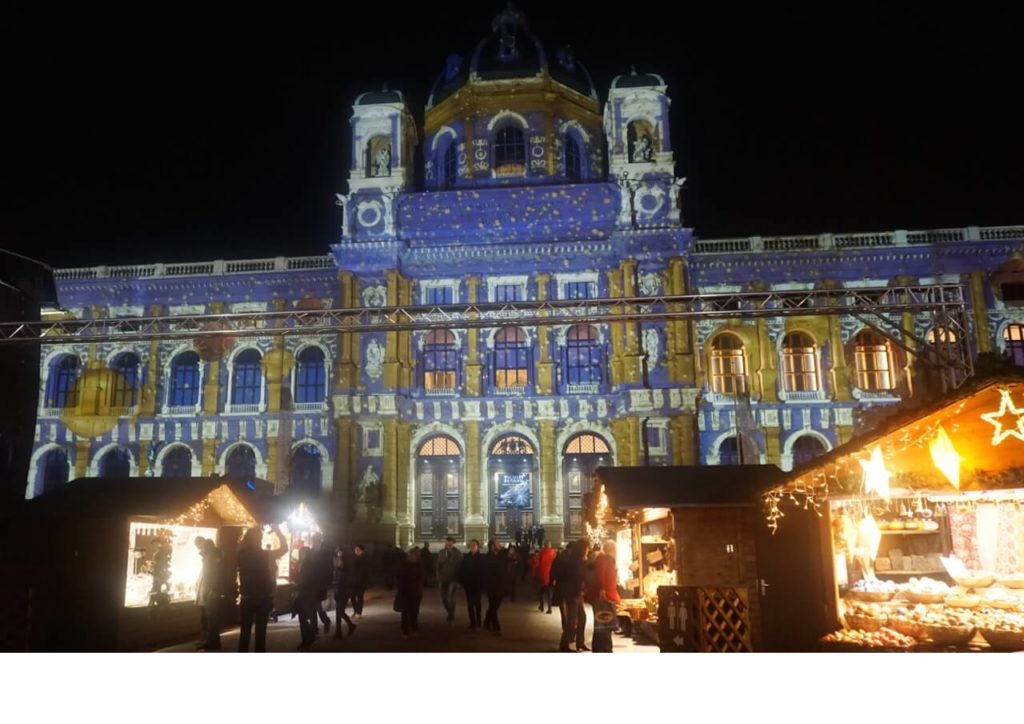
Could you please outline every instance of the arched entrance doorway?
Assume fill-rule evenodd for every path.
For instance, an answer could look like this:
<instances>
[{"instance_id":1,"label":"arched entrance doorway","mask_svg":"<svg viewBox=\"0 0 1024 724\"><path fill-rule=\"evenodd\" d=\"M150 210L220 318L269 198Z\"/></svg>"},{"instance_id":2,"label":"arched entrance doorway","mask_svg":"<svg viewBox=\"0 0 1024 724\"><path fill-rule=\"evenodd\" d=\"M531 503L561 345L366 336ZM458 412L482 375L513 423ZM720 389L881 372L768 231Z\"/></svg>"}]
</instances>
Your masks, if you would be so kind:
<instances>
[{"instance_id":1,"label":"arched entrance doorway","mask_svg":"<svg viewBox=\"0 0 1024 724\"><path fill-rule=\"evenodd\" d=\"M517 531L532 528L536 521L534 480L535 452L533 445L524 437L514 434L501 437L490 448L488 460L488 478L490 482L492 499L491 529L495 537L514 537Z\"/></svg>"},{"instance_id":2,"label":"arched entrance doorway","mask_svg":"<svg viewBox=\"0 0 1024 724\"><path fill-rule=\"evenodd\" d=\"M583 512L584 496L591 492L593 472L599 467L613 464L611 451L607 443L602 437L592 433L581 433L569 439L563 449L562 466L562 475L566 516L566 537L573 538L580 537L585 533Z\"/></svg>"},{"instance_id":3,"label":"arched entrance doorway","mask_svg":"<svg viewBox=\"0 0 1024 724\"><path fill-rule=\"evenodd\" d=\"M462 471L463 463L462 452L454 439L442 434L428 438L418 449L416 456L417 517L416 535L420 539L438 540L449 535L458 538L462 531Z\"/></svg>"}]
</instances>

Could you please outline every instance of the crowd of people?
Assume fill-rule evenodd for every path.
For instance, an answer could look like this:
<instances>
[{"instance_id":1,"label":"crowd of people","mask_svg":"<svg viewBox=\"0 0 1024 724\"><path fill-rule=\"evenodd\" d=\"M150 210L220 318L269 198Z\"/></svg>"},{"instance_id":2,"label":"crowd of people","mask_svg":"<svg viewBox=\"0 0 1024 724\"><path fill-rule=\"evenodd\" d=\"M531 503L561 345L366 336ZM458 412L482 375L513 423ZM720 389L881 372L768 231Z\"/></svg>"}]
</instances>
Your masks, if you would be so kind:
<instances>
[{"instance_id":1,"label":"crowd of people","mask_svg":"<svg viewBox=\"0 0 1024 724\"><path fill-rule=\"evenodd\" d=\"M465 602L470 630L502 635L500 612L504 600L515 600L517 581L532 584L538 595L538 611L550 616L557 607L562 622L558 649L563 652L611 652L616 606L619 602L614 541L597 548L580 539L557 548L543 538L543 529L519 532L512 544L491 538L484 553L478 540L470 540L464 553L449 536L439 552L431 552L429 542L405 551L393 546L383 550L380 561L385 587L395 590L393 610L400 614L400 634L403 639L419 636L419 613L426 589L438 588L448 625L455 624L459 599ZM203 608L200 650L220 650L220 630L229 602L238 594L241 629L237 650L247 652L255 630L255 652L265 651L268 620L282 613L274 610L277 560L290 550L284 537L276 526L272 529L277 545L262 547L263 531L255 527L244 535L238 552L237 591L214 542L201 538L195 541L204 562L197 588L197 604ZM292 616L299 619L301 651L312 647L322 627L324 635L330 634L332 623L323 605L333 593L335 615L334 638L342 638L342 622L348 636L354 635L363 612L365 592L369 584L369 557L364 546L328 548L321 534L315 534L311 545L298 549L298 567L290 602ZM585 642L589 603L594 624L590 647Z\"/></svg>"}]
</instances>

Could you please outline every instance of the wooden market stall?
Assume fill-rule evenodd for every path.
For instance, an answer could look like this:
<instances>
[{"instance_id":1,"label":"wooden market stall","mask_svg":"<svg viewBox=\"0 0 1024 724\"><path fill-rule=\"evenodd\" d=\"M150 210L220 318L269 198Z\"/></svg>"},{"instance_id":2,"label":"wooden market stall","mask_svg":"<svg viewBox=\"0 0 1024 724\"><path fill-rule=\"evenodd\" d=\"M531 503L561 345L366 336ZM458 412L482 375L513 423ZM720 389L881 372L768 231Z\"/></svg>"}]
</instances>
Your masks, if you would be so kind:
<instances>
[{"instance_id":1,"label":"wooden market stall","mask_svg":"<svg viewBox=\"0 0 1024 724\"><path fill-rule=\"evenodd\" d=\"M631 596L623 604L641 630L654 628L662 650L721 651L799 650L814 643L803 640L806 621L818 619L817 629L824 627L824 563L818 554L818 540L823 534L820 518L809 511L794 514L789 536L772 537L765 521L762 495L786 479L776 466L706 466L601 468L595 473L608 501L603 522L606 536L613 536L618 543L620 583ZM804 610L794 607L788 599L795 588L801 589ZM801 574L792 576L793 562L802 559Z\"/></svg>"},{"instance_id":2,"label":"wooden market stall","mask_svg":"<svg viewBox=\"0 0 1024 724\"><path fill-rule=\"evenodd\" d=\"M827 560L830 629L839 629L825 641L825 647L947 649L1024 649L1024 383L1018 378L1004 378L982 383L889 422L883 428L832 451L791 474L787 481L764 496L768 524L785 536L793 507L808 507L820 513L830 529L822 541L822 554Z\"/></svg>"},{"instance_id":3,"label":"wooden market stall","mask_svg":"<svg viewBox=\"0 0 1024 724\"><path fill-rule=\"evenodd\" d=\"M139 478L119 480L79 479L28 503L24 556L29 560L31 605L29 649L49 651L108 651L145 650L198 635L200 623L195 586L203 563L194 542L198 536L214 539L223 553L225 570L234 570L240 533L257 522L247 505L252 499L229 483L217 478ZM232 607L224 624L234 623Z\"/></svg>"}]
</instances>

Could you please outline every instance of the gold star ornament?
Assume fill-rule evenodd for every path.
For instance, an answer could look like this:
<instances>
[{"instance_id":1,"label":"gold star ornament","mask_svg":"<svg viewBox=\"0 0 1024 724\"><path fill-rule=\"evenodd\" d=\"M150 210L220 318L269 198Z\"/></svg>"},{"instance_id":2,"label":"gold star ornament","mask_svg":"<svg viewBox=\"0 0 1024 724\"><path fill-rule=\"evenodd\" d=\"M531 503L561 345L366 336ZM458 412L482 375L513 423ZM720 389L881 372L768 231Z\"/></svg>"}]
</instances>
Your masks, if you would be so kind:
<instances>
[{"instance_id":1,"label":"gold star ornament","mask_svg":"<svg viewBox=\"0 0 1024 724\"><path fill-rule=\"evenodd\" d=\"M1015 437L1024 443L1024 409L1017 408L1014 404L1009 390L1003 387L1000 391L1001 397L999 411L980 414L981 419L995 427L991 443L994 447L1010 437Z\"/></svg>"}]
</instances>

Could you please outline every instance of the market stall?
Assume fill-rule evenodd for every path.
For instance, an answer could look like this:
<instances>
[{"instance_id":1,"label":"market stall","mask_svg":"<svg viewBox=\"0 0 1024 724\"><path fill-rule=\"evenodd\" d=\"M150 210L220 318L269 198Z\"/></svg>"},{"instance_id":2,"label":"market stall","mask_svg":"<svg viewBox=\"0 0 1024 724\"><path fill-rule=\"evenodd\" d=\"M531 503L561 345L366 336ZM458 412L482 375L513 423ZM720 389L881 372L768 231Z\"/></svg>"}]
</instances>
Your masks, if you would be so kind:
<instances>
[{"instance_id":1,"label":"market stall","mask_svg":"<svg viewBox=\"0 0 1024 724\"><path fill-rule=\"evenodd\" d=\"M884 429L843 446L794 473L789 481L764 496L768 526L780 533L786 531L790 509L809 508L820 514L830 533L822 539L823 556L829 560L831 633L821 647L846 650L1024 650L1024 382L1008 379L983 384L887 425Z\"/></svg>"},{"instance_id":2,"label":"market stall","mask_svg":"<svg viewBox=\"0 0 1024 724\"><path fill-rule=\"evenodd\" d=\"M759 530L765 528L760 506L762 493L782 483L785 475L775 466L685 466L677 467L600 468L596 474L604 501L598 505L599 519L595 534L618 541L620 586L627 592L621 607L639 629L661 644L663 650L761 650L762 631L759 559L774 552L759 541Z\"/></svg>"},{"instance_id":3,"label":"market stall","mask_svg":"<svg viewBox=\"0 0 1024 724\"><path fill-rule=\"evenodd\" d=\"M33 606L31 647L35 650L81 650L88 651L143 650L198 634L199 612L195 604L197 582L203 563L195 543L198 536L214 540L224 556L225 571L233 571L240 533L257 523L247 504L250 499L220 479L135 478L123 480L79 479L28 504L30 524L25 554L31 561Z\"/></svg>"}]
</instances>

